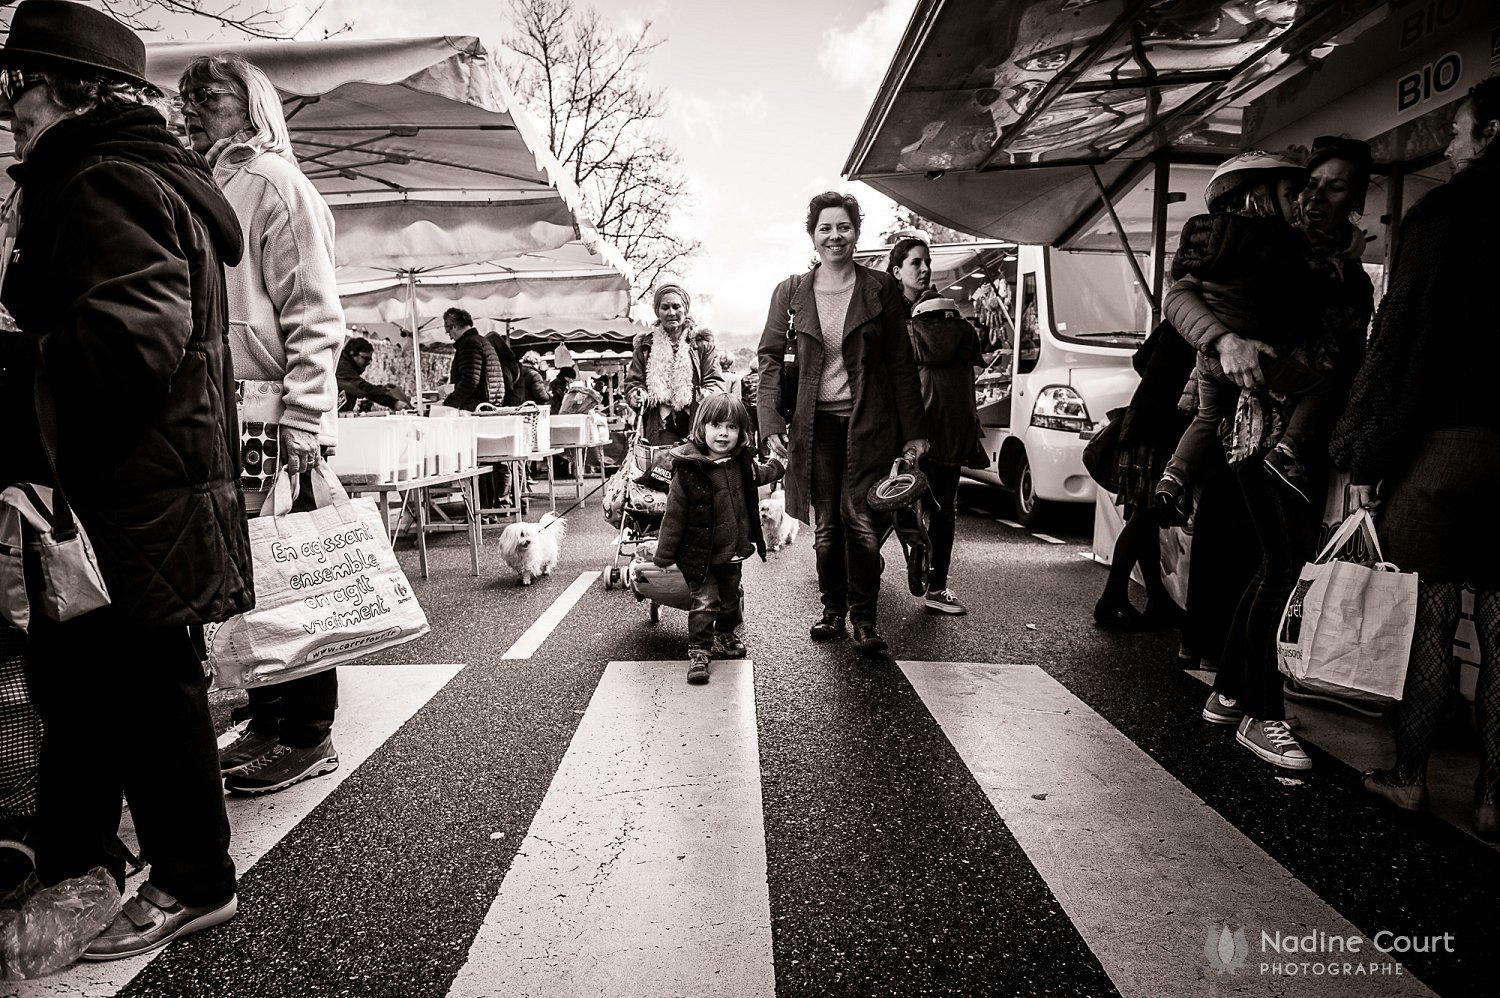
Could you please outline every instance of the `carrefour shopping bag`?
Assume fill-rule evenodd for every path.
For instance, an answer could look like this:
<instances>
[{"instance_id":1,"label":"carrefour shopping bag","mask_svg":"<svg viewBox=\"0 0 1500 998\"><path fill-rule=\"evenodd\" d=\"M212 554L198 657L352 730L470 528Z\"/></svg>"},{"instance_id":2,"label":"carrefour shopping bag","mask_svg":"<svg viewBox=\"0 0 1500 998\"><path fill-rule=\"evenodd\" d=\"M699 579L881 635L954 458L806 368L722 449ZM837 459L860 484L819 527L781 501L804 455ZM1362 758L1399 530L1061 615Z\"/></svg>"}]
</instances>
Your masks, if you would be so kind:
<instances>
[{"instance_id":1,"label":"carrefour shopping bag","mask_svg":"<svg viewBox=\"0 0 1500 998\"><path fill-rule=\"evenodd\" d=\"M311 474L316 509L291 513L293 480L286 472L279 475L260 515L249 520L256 604L251 610L205 630L210 664L220 687L250 688L303 677L406 642L427 633L430 625L393 553L381 516L372 499L351 500L324 461Z\"/></svg>"},{"instance_id":2,"label":"carrefour shopping bag","mask_svg":"<svg viewBox=\"0 0 1500 998\"><path fill-rule=\"evenodd\" d=\"M1355 691L1394 701L1401 700L1416 620L1418 578L1415 573L1403 573L1384 560L1369 511L1360 508L1348 517L1314 561L1305 565L1284 612L1276 638L1279 671L1307 687L1338 695ZM1335 556L1361 532L1375 559L1373 566L1339 560Z\"/></svg>"}]
</instances>

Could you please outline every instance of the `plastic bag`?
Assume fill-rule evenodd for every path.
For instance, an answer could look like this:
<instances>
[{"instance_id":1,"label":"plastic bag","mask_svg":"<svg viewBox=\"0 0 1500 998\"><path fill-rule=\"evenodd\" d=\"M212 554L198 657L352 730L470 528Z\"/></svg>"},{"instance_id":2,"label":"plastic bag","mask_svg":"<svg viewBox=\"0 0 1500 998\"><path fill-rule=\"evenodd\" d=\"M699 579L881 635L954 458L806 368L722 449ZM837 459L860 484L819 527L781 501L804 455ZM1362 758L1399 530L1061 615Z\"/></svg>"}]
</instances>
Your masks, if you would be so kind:
<instances>
[{"instance_id":1,"label":"plastic bag","mask_svg":"<svg viewBox=\"0 0 1500 998\"><path fill-rule=\"evenodd\" d=\"M75 962L87 947L115 918L122 906L121 894L112 876L105 869L96 867L89 874L38 890L25 898L18 908L0 909L0 978L12 980L32 979L53 973Z\"/></svg>"}]
</instances>

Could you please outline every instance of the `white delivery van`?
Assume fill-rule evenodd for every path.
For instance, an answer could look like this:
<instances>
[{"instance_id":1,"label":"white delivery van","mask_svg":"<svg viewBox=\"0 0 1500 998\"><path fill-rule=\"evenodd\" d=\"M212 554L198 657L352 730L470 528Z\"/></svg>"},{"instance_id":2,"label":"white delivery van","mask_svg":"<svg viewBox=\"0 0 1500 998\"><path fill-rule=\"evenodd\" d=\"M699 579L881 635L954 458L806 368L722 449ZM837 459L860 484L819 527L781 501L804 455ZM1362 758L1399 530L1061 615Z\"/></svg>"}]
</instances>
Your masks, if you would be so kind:
<instances>
[{"instance_id":1,"label":"white delivery van","mask_svg":"<svg viewBox=\"0 0 1500 998\"><path fill-rule=\"evenodd\" d=\"M1015 336L977 380L979 411L990 466L985 470L964 469L965 476L1002 487L1013 495L1015 520L1031 526L1047 502L1094 503L1096 486L1082 464L1082 452L1110 410L1127 405L1139 380L1130 361L1146 336L1151 316L1150 304L1127 258L1120 252L1077 252L1023 244L1016 251L1014 294Z\"/></svg>"}]
</instances>

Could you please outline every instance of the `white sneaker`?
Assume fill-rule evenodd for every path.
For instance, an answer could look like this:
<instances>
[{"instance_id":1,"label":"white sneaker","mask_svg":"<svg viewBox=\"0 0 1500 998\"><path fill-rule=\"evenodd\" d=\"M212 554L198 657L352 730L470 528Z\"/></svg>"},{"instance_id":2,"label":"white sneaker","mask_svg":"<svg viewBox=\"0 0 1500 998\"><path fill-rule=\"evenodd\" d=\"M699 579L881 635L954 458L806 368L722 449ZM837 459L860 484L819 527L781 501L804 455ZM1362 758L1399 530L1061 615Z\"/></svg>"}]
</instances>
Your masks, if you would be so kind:
<instances>
[{"instance_id":1,"label":"white sneaker","mask_svg":"<svg viewBox=\"0 0 1500 998\"><path fill-rule=\"evenodd\" d=\"M1287 722L1282 720L1260 720L1247 716L1241 720L1236 733L1236 741L1247 748L1263 760L1278 767L1297 770L1307 770L1312 768L1312 761L1291 733Z\"/></svg>"}]
</instances>

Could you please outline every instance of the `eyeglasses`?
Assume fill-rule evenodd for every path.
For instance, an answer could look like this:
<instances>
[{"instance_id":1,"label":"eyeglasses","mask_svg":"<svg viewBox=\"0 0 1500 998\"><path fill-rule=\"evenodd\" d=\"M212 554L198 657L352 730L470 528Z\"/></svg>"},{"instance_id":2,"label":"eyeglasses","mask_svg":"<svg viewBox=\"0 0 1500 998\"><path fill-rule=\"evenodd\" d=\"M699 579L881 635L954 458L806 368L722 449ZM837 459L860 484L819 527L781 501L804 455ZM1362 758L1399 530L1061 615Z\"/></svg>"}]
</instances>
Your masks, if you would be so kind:
<instances>
[{"instance_id":1,"label":"eyeglasses","mask_svg":"<svg viewBox=\"0 0 1500 998\"><path fill-rule=\"evenodd\" d=\"M201 107L215 96L233 96L235 91L204 86L196 86L181 92L179 96L173 100L173 104L180 110L184 110L190 105L194 107Z\"/></svg>"},{"instance_id":2,"label":"eyeglasses","mask_svg":"<svg viewBox=\"0 0 1500 998\"><path fill-rule=\"evenodd\" d=\"M45 81L45 77L43 73L10 68L0 70L0 92L8 101L13 102L27 89Z\"/></svg>"}]
</instances>

